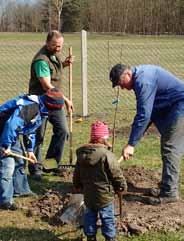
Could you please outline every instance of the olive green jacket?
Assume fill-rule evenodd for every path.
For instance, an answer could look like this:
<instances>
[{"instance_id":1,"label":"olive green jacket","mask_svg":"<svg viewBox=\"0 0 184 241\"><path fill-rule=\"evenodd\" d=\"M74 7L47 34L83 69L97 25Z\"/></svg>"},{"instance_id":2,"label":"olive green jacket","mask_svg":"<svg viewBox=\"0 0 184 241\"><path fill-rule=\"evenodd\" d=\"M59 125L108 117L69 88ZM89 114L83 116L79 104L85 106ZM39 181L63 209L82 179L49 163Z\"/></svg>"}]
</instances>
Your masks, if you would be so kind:
<instances>
[{"instance_id":1,"label":"olive green jacket","mask_svg":"<svg viewBox=\"0 0 184 241\"><path fill-rule=\"evenodd\" d=\"M87 144L77 149L76 153L77 155L77 161L73 177L73 184L76 189L82 189L84 196L84 200L87 207L93 210L97 210L100 208L104 207L110 203L113 199L114 195L114 191L118 191L118 190L126 188L126 183L125 179L114 154L110 151L103 145L99 144Z\"/></svg>"},{"instance_id":2,"label":"olive green jacket","mask_svg":"<svg viewBox=\"0 0 184 241\"><path fill-rule=\"evenodd\" d=\"M60 58L59 55L51 55L47 49L46 46L43 46L37 53L34 57L32 61L31 68L31 75L29 83L29 92L30 94L41 95L45 92L39 80L36 76L35 70L34 67L34 63L39 60L43 60L47 62L49 66L51 77L51 82L54 87L56 87L60 88L61 86L61 77L63 66Z\"/></svg>"}]
</instances>

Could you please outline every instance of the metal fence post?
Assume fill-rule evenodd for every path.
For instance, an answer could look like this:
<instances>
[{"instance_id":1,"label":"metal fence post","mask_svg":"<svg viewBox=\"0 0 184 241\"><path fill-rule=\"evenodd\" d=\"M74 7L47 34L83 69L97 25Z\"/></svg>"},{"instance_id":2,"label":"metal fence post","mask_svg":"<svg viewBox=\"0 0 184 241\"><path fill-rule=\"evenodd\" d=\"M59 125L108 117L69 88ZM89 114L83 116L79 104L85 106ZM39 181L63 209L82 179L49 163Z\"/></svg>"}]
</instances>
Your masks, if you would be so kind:
<instances>
[{"instance_id":1,"label":"metal fence post","mask_svg":"<svg viewBox=\"0 0 184 241\"><path fill-rule=\"evenodd\" d=\"M84 117L88 115L88 97L87 80L87 32L84 30L82 30L81 33L81 68L82 86L82 114Z\"/></svg>"}]
</instances>

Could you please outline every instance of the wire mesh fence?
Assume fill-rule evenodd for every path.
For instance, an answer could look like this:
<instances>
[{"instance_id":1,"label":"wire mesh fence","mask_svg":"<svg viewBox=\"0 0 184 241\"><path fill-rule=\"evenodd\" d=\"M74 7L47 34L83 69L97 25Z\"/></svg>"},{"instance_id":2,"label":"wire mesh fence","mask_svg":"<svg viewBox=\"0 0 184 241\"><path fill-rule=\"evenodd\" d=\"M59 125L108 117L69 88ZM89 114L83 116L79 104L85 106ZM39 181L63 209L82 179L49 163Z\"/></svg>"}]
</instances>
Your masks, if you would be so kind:
<instances>
[{"instance_id":1,"label":"wire mesh fence","mask_svg":"<svg viewBox=\"0 0 184 241\"><path fill-rule=\"evenodd\" d=\"M43 43L39 42L33 43L35 42L17 41L9 41L8 43L1 41L0 44L0 51L1 55L0 62L0 72L1 96L0 103L1 103L19 94L28 92L28 87L30 75L30 69L32 58L43 44ZM66 68L63 72L63 90L68 96L68 69ZM64 46L61 57L64 60L67 55L69 54L68 49L70 45L69 43ZM80 92L80 77L78 79L78 85L74 84L75 92L74 99L75 101L75 96L80 96L79 92ZM80 71L80 59L81 58L77 57L76 66ZM79 112L81 104L79 99L77 99L78 107ZM80 76L80 73L78 70L79 74Z\"/></svg>"},{"instance_id":2,"label":"wire mesh fence","mask_svg":"<svg viewBox=\"0 0 184 241\"><path fill-rule=\"evenodd\" d=\"M184 79L184 63L183 58L184 50L184 46L182 38L174 39L158 38L153 40L152 38L142 38L134 40L132 39L118 40L114 40L99 42L88 42L88 75L89 109L89 113L100 112L100 113L107 112L112 112L112 101L116 94L112 89L109 79L109 71L112 66L117 63L123 63L128 65L151 64L159 65L167 69L179 77ZM122 101L123 108L127 112L135 110L135 98L132 92L128 91L120 91L120 98Z\"/></svg>"},{"instance_id":3,"label":"wire mesh fence","mask_svg":"<svg viewBox=\"0 0 184 241\"><path fill-rule=\"evenodd\" d=\"M109 79L109 71L114 64L118 63L122 63L130 65L149 64L153 64L160 65L172 72L182 79L184 79L184 44L183 37L114 37L110 39L106 36L94 37L94 35L88 34L87 45L87 72L88 104L88 114L93 119L101 119L108 122L112 126L113 122L115 107L112 103L115 98L116 100L117 93L115 89L112 89ZM1 93L0 104L9 99L21 93L26 93L28 89L30 66L32 59L35 54L44 43L43 41L21 40L9 40L0 38L0 51L1 55L0 62L0 77ZM82 115L81 66L81 51L80 36L71 36L65 43L61 55L63 61L68 54L68 47L73 46L73 55L75 55L75 61L73 65L73 101L75 109L74 115ZM132 91L128 91L120 90L120 100L117 113L117 124L120 129L124 123L130 124L136 109L135 102L135 97ZM63 71L63 90L66 96L68 96L69 83L68 82L68 67ZM79 129L74 129L77 139L82 139L82 131L79 135ZM44 151L45 151L48 141L44 145Z\"/></svg>"}]
</instances>

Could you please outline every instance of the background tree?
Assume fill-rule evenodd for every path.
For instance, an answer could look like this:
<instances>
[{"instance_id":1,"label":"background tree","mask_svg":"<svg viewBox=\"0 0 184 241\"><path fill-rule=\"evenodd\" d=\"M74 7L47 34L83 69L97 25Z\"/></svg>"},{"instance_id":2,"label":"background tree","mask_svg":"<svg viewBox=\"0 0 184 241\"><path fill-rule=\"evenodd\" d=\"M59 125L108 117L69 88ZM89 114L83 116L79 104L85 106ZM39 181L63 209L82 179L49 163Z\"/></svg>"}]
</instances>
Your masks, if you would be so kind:
<instances>
[{"instance_id":1,"label":"background tree","mask_svg":"<svg viewBox=\"0 0 184 241\"><path fill-rule=\"evenodd\" d=\"M64 0L52 0L52 3L53 7L57 14L57 27L58 25L57 29L60 30L61 28L61 14Z\"/></svg>"},{"instance_id":2,"label":"background tree","mask_svg":"<svg viewBox=\"0 0 184 241\"><path fill-rule=\"evenodd\" d=\"M61 30L65 32L72 32L79 31L80 29L80 5L82 3L78 0L65 0L63 5L63 9L61 15Z\"/></svg>"},{"instance_id":3,"label":"background tree","mask_svg":"<svg viewBox=\"0 0 184 241\"><path fill-rule=\"evenodd\" d=\"M136 34L184 34L184 0L177 0L173 1L169 0L93 0L37 0L33 5L32 1L25 0L22 2L15 0L0 0L0 31L39 31L46 32L52 29L58 29L67 32L80 31L82 28L94 32L118 32Z\"/></svg>"}]
</instances>

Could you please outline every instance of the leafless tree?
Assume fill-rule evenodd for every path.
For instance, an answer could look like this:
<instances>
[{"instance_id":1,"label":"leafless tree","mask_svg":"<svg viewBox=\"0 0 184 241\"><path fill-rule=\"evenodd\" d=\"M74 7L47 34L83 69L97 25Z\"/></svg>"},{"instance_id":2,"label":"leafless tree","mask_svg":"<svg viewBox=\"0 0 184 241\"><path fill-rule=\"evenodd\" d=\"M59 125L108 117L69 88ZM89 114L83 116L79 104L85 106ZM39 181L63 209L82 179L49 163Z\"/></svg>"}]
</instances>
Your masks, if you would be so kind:
<instances>
[{"instance_id":1,"label":"leafless tree","mask_svg":"<svg viewBox=\"0 0 184 241\"><path fill-rule=\"evenodd\" d=\"M61 28L61 14L64 0L52 0L53 2L52 1L53 6L57 13L58 24L56 25L58 25L57 29L60 30Z\"/></svg>"},{"instance_id":2,"label":"leafless tree","mask_svg":"<svg viewBox=\"0 0 184 241\"><path fill-rule=\"evenodd\" d=\"M174 0L176 1L168 0L37 0L36 4L25 3L21 3L15 0L0 0L0 31L47 31L51 29L61 29L61 18L62 20L62 28L65 31L73 31L81 29L84 27L90 31L101 32L117 32L139 34L161 34L165 33L172 34L184 34L184 0Z\"/></svg>"}]
</instances>

